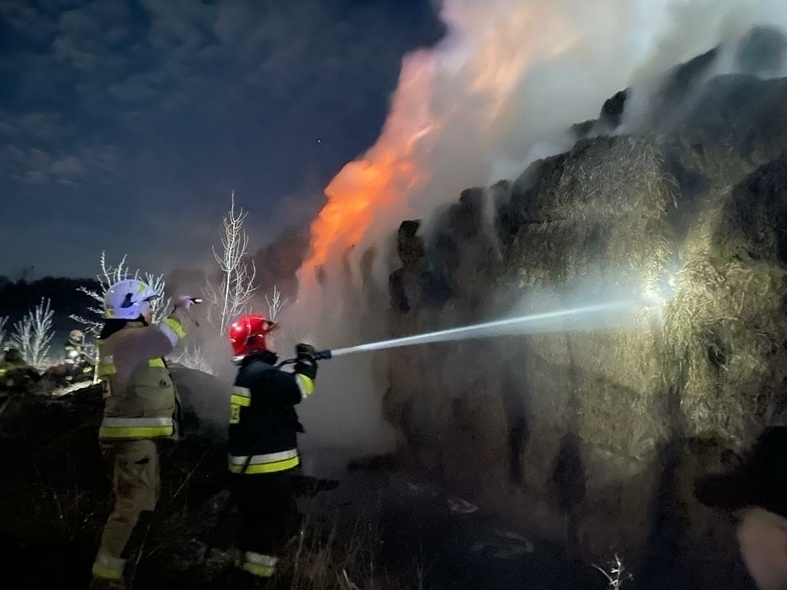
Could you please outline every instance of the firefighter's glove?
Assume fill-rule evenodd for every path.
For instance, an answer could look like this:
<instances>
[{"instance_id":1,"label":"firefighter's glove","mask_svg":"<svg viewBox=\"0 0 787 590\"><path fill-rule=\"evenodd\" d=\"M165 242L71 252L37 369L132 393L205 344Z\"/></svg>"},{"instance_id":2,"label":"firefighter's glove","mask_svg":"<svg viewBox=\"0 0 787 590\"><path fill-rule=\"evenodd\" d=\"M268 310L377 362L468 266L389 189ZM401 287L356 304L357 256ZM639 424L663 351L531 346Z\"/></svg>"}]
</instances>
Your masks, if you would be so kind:
<instances>
[{"instance_id":1,"label":"firefighter's glove","mask_svg":"<svg viewBox=\"0 0 787 590\"><path fill-rule=\"evenodd\" d=\"M302 343L296 345L296 359L300 362L316 363L316 352L315 348L311 345Z\"/></svg>"},{"instance_id":2,"label":"firefighter's glove","mask_svg":"<svg viewBox=\"0 0 787 590\"><path fill-rule=\"evenodd\" d=\"M295 372L299 373L311 379L315 379L317 372L316 350L312 345L301 343L296 346L296 357L297 361L295 367Z\"/></svg>"}]
</instances>

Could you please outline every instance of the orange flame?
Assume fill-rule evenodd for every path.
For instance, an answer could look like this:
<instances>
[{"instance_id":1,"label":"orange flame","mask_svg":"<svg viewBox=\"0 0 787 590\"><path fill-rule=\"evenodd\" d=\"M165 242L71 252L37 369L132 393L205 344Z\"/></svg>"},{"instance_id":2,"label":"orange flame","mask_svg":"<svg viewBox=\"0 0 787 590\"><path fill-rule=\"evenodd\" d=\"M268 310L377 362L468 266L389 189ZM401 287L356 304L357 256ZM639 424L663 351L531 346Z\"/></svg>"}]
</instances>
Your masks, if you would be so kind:
<instances>
[{"instance_id":1,"label":"orange flame","mask_svg":"<svg viewBox=\"0 0 787 590\"><path fill-rule=\"evenodd\" d=\"M312 256L304 265L302 271L313 270L325 262L335 246L343 250L356 244L365 234L377 215L406 199L427 177L427 172L419 168L418 152L422 142L432 134L438 126L429 110L433 64L431 56L425 52L410 55L404 62L399 84L383 133L374 146L360 159L347 164L331 182L325 190L328 202L312 226Z\"/></svg>"},{"instance_id":2,"label":"orange flame","mask_svg":"<svg viewBox=\"0 0 787 590\"><path fill-rule=\"evenodd\" d=\"M423 51L406 56L389 116L382 134L375 145L360 159L346 165L324 191L329 200L312 226L312 254L301 269L300 279L310 280L316 268L325 263L333 250L339 256L363 239L376 220L398 216L397 225L415 193L430 179L429 161L433 151L445 147L437 143L444 122L455 117L473 119L478 134L489 133L491 127L507 128L506 116L512 105L515 90L525 72L535 61L553 56L568 48L577 37L558 10L546 2L512 8L509 2L497 1L497 11L469 0L448 0L444 6L443 17L454 30L452 41L445 50ZM437 83L447 82L452 91L449 96L440 96L442 118L431 111Z\"/></svg>"}]
</instances>

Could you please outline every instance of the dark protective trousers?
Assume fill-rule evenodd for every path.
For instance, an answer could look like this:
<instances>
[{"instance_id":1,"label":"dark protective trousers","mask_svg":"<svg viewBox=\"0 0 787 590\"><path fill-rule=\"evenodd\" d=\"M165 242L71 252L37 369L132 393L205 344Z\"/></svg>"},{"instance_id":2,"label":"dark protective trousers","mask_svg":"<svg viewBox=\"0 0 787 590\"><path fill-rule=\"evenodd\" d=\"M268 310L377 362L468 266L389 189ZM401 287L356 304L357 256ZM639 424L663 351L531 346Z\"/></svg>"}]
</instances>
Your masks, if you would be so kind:
<instances>
[{"instance_id":1,"label":"dark protective trousers","mask_svg":"<svg viewBox=\"0 0 787 590\"><path fill-rule=\"evenodd\" d=\"M285 544L298 531L299 521L293 477L297 470L291 469L286 471L263 474L240 474L233 476L233 492L241 520L237 542L239 550L275 557L281 556Z\"/></svg>"}]
</instances>

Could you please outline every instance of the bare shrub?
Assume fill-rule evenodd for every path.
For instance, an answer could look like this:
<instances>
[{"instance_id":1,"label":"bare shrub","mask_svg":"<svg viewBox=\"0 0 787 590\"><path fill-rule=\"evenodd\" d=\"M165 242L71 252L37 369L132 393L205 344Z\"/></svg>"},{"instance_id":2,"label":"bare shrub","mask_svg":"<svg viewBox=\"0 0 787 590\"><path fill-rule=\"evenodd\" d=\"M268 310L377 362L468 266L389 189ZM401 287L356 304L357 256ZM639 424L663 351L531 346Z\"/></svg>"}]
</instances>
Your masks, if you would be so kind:
<instances>
[{"instance_id":1,"label":"bare shrub","mask_svg":"<svg viewBox=\"0 0 787 590\"><path fill-rule=\"evenodd\" d=\"M287 305L288 299L281 300L282 293L275 284L270 299L266 293L265 298L268 309L268 319L271 321L276 322L283 308Z\"/></svg>"},{"instance_id":2,"label":"bare shrub","mask_svg":"<svg viewBox=\"0 0 787 590\"><path fill-rule=\"evenodd\" d=\"M32 366L41 369L45 368L52 362L47 363L47 357L52 339L54 335L52 320L55 313L51 310L50 300L42 299L40 303L26 314L22 319L14 325L13 341L18 345L26 362Z\"/></svg>"},{"instance_id":3,"label":"bare shrub","mask_svg":"<svg viewBox=\"0 0 787 590\"><path fill-rule=\"evenodd\" d=\"M609 590L618 590L623 587L624 583L632 580L633 576L625 567L621 559L618 555L615 555L614 561L610 565L609 572L596 565L592 566L603 574L607 580Z\"/></svg>"},{"instance_id":4,"label":"bare shrub","mask_svg":"<svg viewBox=\"0 0 787 590\"><path fill-rule=\"evenodd\" d=\"M265 298L267 309L267 318L272 322L277 322L282 310L286 305L288 300L287 298L282 299L282 293L275 284L270 298L266 293ZM273 331L268 336L270 346L273 347L276 340L277 331Z\"/></svg>"}]
</instances>

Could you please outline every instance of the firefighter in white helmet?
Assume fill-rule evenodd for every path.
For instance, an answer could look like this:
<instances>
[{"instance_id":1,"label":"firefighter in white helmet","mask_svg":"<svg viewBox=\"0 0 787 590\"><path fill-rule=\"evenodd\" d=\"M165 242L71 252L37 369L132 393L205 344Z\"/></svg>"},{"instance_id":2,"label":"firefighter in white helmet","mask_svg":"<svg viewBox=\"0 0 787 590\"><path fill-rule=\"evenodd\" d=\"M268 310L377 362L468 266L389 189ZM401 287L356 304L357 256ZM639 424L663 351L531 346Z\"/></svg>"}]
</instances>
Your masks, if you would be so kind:
<instances>
[{"instance_id":1,"label":"firefighter in white helmet","mask_svg":"<svg viewBox=\"0 0 787 590\"><path fill-rule=\"evenodd\" d=\"M128 540L141 520L147 520L155 507L159 492L159 467L156 441L177 436L178 424L178 405L175 388L163 357L171 352L185 334L185 327L190 324L188 310L194 300L189 297L178 297L171 315L159 324L152 324L152 302L158 294L144 283L135 279L127 279L112 285L106 294L104 324L98 343L99 358L97 371L104 388L105 407L99 435L102 452L113 469L112 475L116 504L104 528L99 549L92 570L94 578L91 588L123 588L122 573L131 548Z\"/></svg>"}]
</instances>

